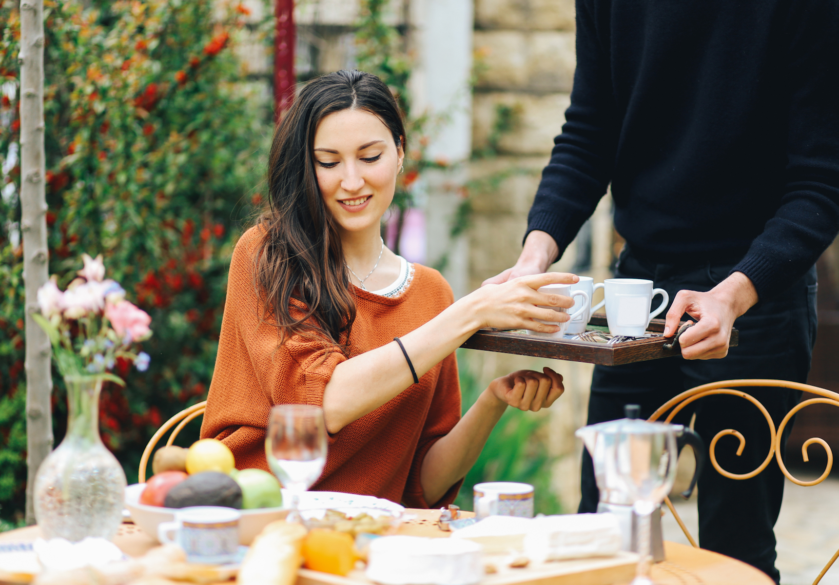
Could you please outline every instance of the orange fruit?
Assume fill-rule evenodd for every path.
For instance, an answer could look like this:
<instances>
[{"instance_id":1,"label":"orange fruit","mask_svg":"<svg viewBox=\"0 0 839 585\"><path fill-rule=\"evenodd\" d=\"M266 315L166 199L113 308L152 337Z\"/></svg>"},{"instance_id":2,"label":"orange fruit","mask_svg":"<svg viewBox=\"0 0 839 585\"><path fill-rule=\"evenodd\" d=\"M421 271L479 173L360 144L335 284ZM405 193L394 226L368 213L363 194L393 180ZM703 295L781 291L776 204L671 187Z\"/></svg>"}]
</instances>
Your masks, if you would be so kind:
<instances>
[{"instance_id":1,"label":"orange fruit","mask_svg":"<svg viewBox=\"0 0 839 585\"><path fill-rule=\"evenodd\" d=\"M346 576L354 567L357 557L352 536L348 534L325 529L312 529L303 540L302 551L305 567L309 569L342 576Z\"/></svg>"}]
</instances>

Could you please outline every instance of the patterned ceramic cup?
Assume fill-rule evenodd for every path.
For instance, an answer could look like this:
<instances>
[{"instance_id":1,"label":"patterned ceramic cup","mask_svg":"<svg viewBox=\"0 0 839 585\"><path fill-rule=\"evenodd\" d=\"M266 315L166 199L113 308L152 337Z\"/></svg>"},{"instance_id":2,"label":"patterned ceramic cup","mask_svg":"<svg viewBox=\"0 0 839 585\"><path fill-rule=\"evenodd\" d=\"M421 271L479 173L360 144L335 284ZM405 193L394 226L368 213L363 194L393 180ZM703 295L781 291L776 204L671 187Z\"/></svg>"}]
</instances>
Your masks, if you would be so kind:
<instances>
[{"instance_id":1,"label":"patterned ceramic cup","mask_svg":"<svg viewBox=\"0 0 839 585\"><path fill-rule=\"evenodd\" d=\"M239 520L241 515L239 511L231 508L212 506L197 506L180 509L175 515L175 521L162 523L158 526L158 537L162 544L176 543L182 547L186 553L188 562L206 564L223 564L232 562L236 559L239 547ZM170 536L175 532L175 537Z\"/></svg>"},{"instance_id":2,"label":"patterned ceramic cup","mask_svg":"<svg viewBox=\"0 0 839 585\"><path fill-rule=\"evenodd\" d=\"M512 482L490 482L477 484L473 487L474 503L474 511L478 520L494 515L512 516L530 518L534 517L534 489L532 485Z\"/></svg>"}]
</instances>

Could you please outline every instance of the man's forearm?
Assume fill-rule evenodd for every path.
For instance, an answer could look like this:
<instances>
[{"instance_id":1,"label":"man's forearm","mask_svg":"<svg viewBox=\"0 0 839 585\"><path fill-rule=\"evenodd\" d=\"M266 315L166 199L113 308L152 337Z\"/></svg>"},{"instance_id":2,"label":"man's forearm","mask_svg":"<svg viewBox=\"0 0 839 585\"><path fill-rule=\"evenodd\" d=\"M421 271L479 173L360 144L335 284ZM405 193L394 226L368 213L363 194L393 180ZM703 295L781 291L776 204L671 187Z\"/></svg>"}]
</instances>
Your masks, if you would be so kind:
<instances>
[{"instance_id":1,"label":"man's forearm","mask_svg":"<svg viewBox=\"0 0 839 585\"><path fill-rule=\"evenodd\" d=\"M521 267L525 266L537 268L537 272L546 272L549 266L556 260L559 253L558 247L554 239L548 233L538 230L534 230L528 234L524 246L517 263L517 267Z\"/></svg>"},{"instance_id":2,"label":"man's forearm","mask_svg":"<svg viewBox=\"0 0 839 585\"><path fill-rule=\"evenodd\" d=\"M743 315L759 300L757 292L753 283L746 275L740 272L734 272L727 278L721 282L710 292L730 305L736 318Z\"/></svg>"}]
</instances>

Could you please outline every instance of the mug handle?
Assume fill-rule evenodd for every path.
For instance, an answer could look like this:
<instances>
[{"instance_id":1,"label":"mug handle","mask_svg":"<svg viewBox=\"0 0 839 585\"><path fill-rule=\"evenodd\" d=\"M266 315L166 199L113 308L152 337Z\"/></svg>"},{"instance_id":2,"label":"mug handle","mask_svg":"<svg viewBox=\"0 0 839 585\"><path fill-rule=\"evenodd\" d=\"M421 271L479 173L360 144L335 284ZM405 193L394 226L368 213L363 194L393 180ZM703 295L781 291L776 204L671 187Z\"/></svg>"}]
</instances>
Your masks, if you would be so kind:
<instances>
[{"instance_id":1,"label":"mug handle","mask_svg":"<svg viewBox=\"0 0 839 585\"><path fill-rule=\"evenodd\" d=\"M648 322L655 317L661 313L665 308L669 302L669 296L667 292L663 289L657 288L652 291L652 298L657 294L661 294L663 297L663 301L659 307L652 312L650 314Z\"/></svg>"},{"instance_id":2,"label":"mug handle","mask_svg":"<svg viewBox=\"0 0 839 585\"><path fill-rule=\"evenodd\" d=\"M588 293L584 291L574 291L570 297L574 298L578 296L583 296L584 299L582 307L570 315L569 322L574 320L583 315L586 311L589 305L590 301Z\"/></svg>"},{"instance_id":3,"label":"mug handle","mask_svg":"<svg viewBox=\"0 0 839 585\"><path fill-rule=\"evenodd\" d=\"M591 308L591 313L594 313L605 305L606 301L604 295L604 299L599 303ZM605 288L605 283L598 283L594 285L592 295L592 299L593 301L594 291L595 293L598 289Z\"/></svg>"},{"instance_id":4,"label":"mug handle","mask_svg":"<svg viewBox=\"0 0 839 585\"><path fill-rule=\"evenodd\" d=\"M165 522L158 525L158 540L163 544L172 544L176 543L176 539L170 537L170 532L177 533L179 526L179 522L175 521L170 522Z\"/></svg>"}]
</instances>

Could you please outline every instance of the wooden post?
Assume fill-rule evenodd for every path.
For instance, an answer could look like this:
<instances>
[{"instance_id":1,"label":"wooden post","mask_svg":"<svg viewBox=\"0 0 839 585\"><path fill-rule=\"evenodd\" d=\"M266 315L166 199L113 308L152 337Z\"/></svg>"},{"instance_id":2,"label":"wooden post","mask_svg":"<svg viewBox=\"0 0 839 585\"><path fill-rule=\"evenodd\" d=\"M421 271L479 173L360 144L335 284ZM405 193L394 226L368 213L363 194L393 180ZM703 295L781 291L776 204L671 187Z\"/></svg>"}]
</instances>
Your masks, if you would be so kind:
<instances>
[{"instance_id":1,"label":"wooden post","mask_svg":"<svg viewBox=\"0 0 839 585\"><path fill-rule=\"evenodd\" d=\"M275 122L279 122L283 112L289 108L294 99L295 85L295 71L294 67L295 47L296 40L294 18L294 0L275 0L275 22L274 63L274 88L275 110Z\"/></svg>"},{"instance_id":2,"label":"wooden post","mask_svg":"<svg viewBox=\"0 0 839 585\"><path fill-rule=\"evenodd\" d=\"M21 126L20 133L21 155L21 228L23 239L25 294L25 361L27 392L27 462L26 523L34 524L34 478L42 462L51 451L53 443L50 397L52 389L50 362L51 352L48 337L30 315L38 310L37 291L48 279L48 257L46 215L45 182L44 116L43 111L44 59L43 0L21 0L21 31L19 60L21 68L20 105Z\"/></svg>"}]
</instances>

